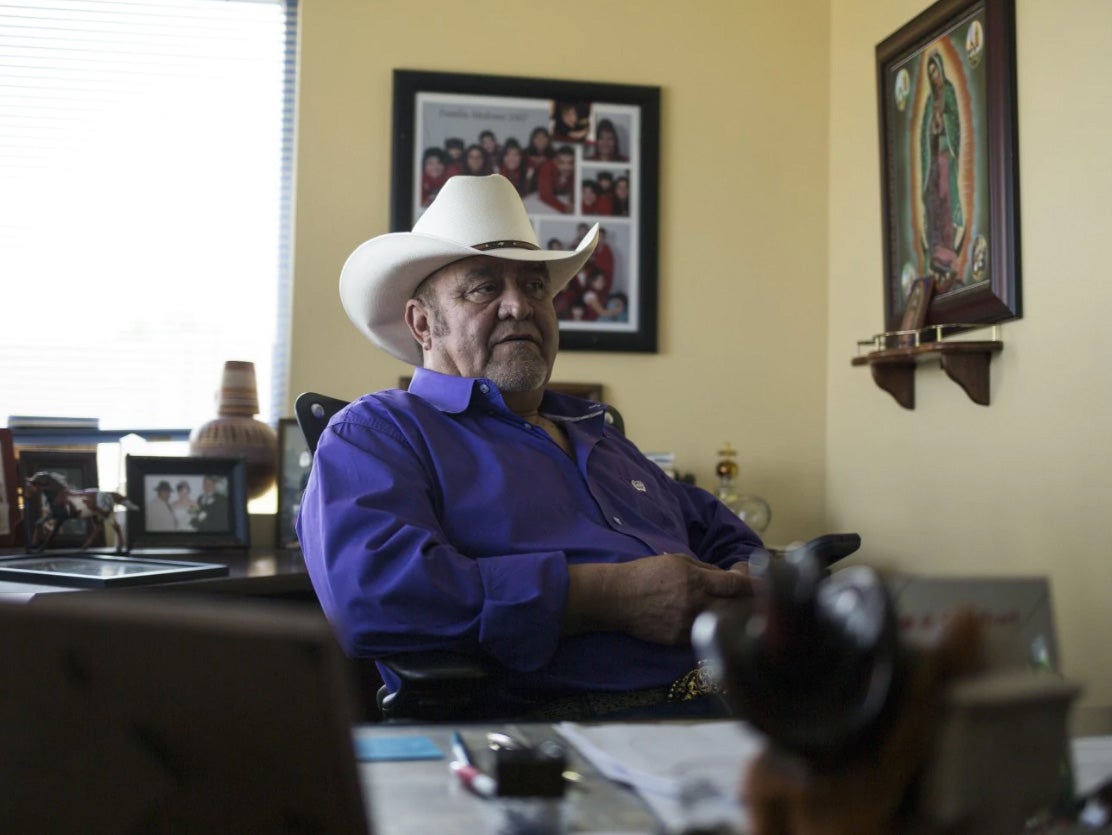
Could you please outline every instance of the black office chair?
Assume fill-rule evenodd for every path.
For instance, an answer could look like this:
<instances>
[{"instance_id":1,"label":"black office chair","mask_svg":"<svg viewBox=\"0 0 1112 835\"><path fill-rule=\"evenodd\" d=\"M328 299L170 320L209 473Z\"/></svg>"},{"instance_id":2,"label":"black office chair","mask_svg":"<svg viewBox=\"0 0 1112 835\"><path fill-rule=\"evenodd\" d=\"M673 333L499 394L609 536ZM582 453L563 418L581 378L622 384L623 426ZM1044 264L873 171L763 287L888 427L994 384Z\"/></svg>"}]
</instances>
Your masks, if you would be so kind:
<instances>
[{"instance_id":1,"label":"black office chair","mask_svg":"<svg viewBox=\"0 0 1112 835\"><path fill-rule=\"evenodd\" d=\"M400 681L399 689L391 694L384 685L377 688L377 706L385 719L418 719L422 720L511 718L536 705L538 701L512 687L512 673L504 670L492 660L479 655L445 651L415 651L378 659L378 663L388 668ZM295 400L295 415L310 452L314 453L320 437L331 418L349 402L314 392L304 392ZM800 547L815 551L827 568L859 547L860 539L855 533L820 536ZM605 420L624 434L625 424L620 412L608 405ZM360 676L366 687L368 671L364 670ZM774 552L774 556L786 556L785 552Z\"/></svg>"}]
</instances>

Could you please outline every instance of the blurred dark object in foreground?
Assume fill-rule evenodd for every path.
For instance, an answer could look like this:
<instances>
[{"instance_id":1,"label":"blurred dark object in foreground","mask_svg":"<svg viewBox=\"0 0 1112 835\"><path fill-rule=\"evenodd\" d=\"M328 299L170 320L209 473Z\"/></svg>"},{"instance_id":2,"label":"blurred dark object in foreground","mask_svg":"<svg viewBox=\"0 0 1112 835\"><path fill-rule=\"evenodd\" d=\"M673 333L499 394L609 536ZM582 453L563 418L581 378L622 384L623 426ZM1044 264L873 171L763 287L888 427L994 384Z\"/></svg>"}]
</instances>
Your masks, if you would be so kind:
<instances>
[{"instance_id":1,"label":"blurred dark object in foreground","mask_svg":"<svg viewBox=\"0 0 1112 835\"><path fill-rule=\"evenodd\" d=\"M749 562L756 594L751 601L731 602L704 614L696 623L692 637L701 656L709 658L735 713L768 736L769 744L743 777L742 795L751 815L752 835L896 835L900 833L963 835L1017 835L1033 815L1070 796L1062 780L1068 756L1065 719L1077 687L1046 671L986 669L980 624L970 612L956 611L934 642L917 646L901 640L893 602L881 577L869 567L855 566L830 574L827 558L805 547L780 556L761 555Z\"/></svg>"}]
</instances>

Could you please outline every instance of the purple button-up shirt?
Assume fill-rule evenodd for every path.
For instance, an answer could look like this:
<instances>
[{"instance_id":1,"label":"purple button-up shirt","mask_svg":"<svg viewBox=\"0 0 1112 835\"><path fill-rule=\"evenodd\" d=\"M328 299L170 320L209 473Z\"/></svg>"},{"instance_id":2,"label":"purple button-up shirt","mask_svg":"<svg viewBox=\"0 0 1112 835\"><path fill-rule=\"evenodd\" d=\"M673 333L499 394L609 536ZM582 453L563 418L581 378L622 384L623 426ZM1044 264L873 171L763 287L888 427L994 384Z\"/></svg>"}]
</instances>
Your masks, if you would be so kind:
<instances>
[{"instance_id":1,"label":"purple button-up shirt","mask_svg":"<svg viewBox=\"0 0 1112 835\"><path fill-rule=\"evenodd\" d=\"M561 636L570 564L594 562L623 562L661 553L685 553L726 569L762 545L759 537L710 493L672 479L604 420L602 405L552 392L545 393L540 412L564 426L574 451L574 461L543 431L508 410L497 387L488 380L454 377L417 368L408 392L395 389L367 395L339 412L320 438L296 527L314 587L348 654L372 658L415 649L479 650L518 673L521 686L545 690L630 690L667 684L694 666L692 649L649 643L617 632Z\"/></svg>"}]
</instances>

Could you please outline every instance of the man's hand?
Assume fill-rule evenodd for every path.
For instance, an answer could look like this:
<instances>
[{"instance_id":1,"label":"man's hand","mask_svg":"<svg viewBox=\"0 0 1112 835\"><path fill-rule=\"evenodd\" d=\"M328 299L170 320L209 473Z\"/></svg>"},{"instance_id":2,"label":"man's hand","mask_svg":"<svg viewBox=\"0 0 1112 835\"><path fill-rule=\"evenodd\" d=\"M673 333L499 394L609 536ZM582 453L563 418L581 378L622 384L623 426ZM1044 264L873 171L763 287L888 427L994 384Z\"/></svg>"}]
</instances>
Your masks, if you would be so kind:
<instances>
[{"instance_id":1,"label":"man's hand","mask_svg":"<svg viewBox=\"0 0 1112 835\"><path fill-rule=\"evenodd\" d=\"M691 626L695 617L717 599L737 597L750 593L750 581L745 567L727 571L683 554L662 554L623 563L613 564L600 563L569 566L569 590L564 629L568 634L589 631L619 631L650 642L678 645L689 643Z\"/></svg>"}]
</instances>

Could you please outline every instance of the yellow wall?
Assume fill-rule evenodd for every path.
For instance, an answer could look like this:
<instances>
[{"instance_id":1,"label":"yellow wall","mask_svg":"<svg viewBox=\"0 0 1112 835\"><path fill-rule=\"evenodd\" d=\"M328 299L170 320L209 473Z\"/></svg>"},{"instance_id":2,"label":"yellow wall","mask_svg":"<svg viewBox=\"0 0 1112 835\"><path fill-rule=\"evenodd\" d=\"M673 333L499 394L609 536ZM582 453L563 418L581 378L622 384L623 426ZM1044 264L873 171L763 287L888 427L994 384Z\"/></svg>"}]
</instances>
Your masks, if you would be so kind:
<instances>
[{"instance_id":1,"label":"yellow wall","mask_svg":"<svg viewBox=\"0 0 1112 835\"><path fill-rule=\"evenodd\" d=\"M807 537L823 530L826 170L828 10L820 0L792 4L791 12L763 3L597 0L513 6L487 0L412 4L363 0L305 0L302 21L295 282L291 392L313 389L348 397L393 385L408 368L380 353L358 335L340 309L336 288L340 267L351 249L368 237L388 231L391 71L398 68L651 84L662 86L659 354L562 353L553 379L604 383L606 397L623 413L630 436L646 450L674 450L681 470L695 471L701 484L712 486L716 452L726 440L741 449L742 486L767 498L773 507L772 542Z\"/></svg>"},{"instance_id":2,"label":"yellow wall","mask_svg":"<svg viewBox=\"0 0 1112 835\"><path fill-rule=\"evenodd\" d=\"M1112 131L1112 55L1105 40L1112 31L1112 5L1103 0L1017 0L1017 41L1023 319L1002 327L1003 351L991 363L991 407L975 406L936 366L917 371L917 409L906 412L873 384L867 369L849 367L855 340L868 337L881 326L881 246L874 46L929 4L918 0L836 0L831 5L830 185L827 470L827 503L832 527L852 526L863 534L863 557L911 569L959 574L1050 574L1066 673L1086 683L1085 703L1112 706L1112 526L1109 428L1112 416L1107 317L1112 304L1106 249L1112 230L1112 167L1107 144Z\"/></svg>"},{"instance_id":3,"label":"yellow wall","mask_svg":"<svg viewBox=\"0 0 1112 835\"><path fill-rule=\"evenodd\" d=\"M615 0L509 7L487 0L409 4L373 0L303 0L291 393L311 388L349 397L392 384L409 369L377 352L347 323L335 290L342 260L362 240L388 230L391 69L463 71L660 85L663 89L659 354L566 353L557 361L555 380L602 382L642 449L669 449L709 487L716 450L727 439L741 449L743 487L768 497L775 511L769 541L780 542L838 528L862 532L864 559L927 572L1051 574L1067 674L1086 682L1089 705L1112 705L1112 606L1106 603L1112 582L1109 444L1106 435L1112 405L1103 319L1112 304L1101 245L1112 233L1112 164L1105 146L1112 129L1112 58L1103 44L1112 28L1112 5L1105 0L1018 0L1019 105L1024 319L1003 327L1004 352L992 361L992 407L977 407L936 368L917 372L917 410L904 411L874 385L866 369L849 367L855 341L881 329L881 252L874 46L928 5L920 0L817 0L779 4L745 0Z\"/></svg>"}]
</instances>

